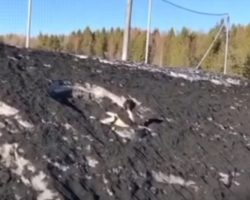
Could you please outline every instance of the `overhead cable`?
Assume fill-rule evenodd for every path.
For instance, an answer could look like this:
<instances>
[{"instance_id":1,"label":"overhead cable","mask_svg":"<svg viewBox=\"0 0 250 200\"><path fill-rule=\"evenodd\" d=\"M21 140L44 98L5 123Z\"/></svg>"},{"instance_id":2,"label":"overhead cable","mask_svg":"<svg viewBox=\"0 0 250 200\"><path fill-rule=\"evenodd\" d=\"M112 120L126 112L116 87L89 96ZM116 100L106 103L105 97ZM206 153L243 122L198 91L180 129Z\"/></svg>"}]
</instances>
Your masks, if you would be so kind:
<instances>
[{"instance_id":1,"label":"overhead cable","mask_svg":"<svg viewBox=\"0 0 250 200\"><path fill-rule=\"evenodd\" d=\"M162 0L162 1L175 7L186 11L201 15L214 16L227 16L230 14L226 13L216 13L204 12L191 9L184 7L180 5L174 3L168 0Z\"/></svg>"}]
</instances>

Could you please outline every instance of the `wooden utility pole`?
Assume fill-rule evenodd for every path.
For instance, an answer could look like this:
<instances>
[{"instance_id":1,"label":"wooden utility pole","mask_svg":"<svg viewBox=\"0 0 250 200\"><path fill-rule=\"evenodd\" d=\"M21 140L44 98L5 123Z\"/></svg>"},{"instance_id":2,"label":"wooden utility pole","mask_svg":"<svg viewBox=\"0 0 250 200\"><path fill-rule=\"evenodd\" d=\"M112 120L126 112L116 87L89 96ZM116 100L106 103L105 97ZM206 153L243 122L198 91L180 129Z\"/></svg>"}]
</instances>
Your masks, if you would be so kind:
<instances>
[{"instance_id":1,"label":"wooden utility pole","mask_svg":"<svg viewBox=\"0 0 250 200\"><path fill-rule=\"evenodd\" d=\"M127 61L128 58L129 48L130 37L131 25L132 8L133 0L128 0L127 6L127 10L126 23L124 30L123 43L123 49L122 56L122 60Z\"/></svg>"},{"instance_id":2,"label":"wooden utility pole","mask_svg":"<svg viewBox=\"0 0 250 200\"><path fill-rule=\"evenodd\" d=\"M29 48L30 46L30 41L31 27L32 11L32 0L28 0L28 10L27 25L26 40L26 48Z\"/></svg>"}]
</instances>

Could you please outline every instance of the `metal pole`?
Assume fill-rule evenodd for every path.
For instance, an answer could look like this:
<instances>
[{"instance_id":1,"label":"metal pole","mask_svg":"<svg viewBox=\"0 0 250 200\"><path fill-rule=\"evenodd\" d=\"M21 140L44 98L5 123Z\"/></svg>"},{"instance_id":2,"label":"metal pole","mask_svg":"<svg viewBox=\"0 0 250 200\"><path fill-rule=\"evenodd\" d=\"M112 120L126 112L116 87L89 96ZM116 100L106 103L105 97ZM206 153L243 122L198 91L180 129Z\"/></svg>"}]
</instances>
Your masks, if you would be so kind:
<instances>
[{"instance_id":1,"label":"metal pole","mask_svg":"<svg viewBox=\"0 0 250 200\"><path fill-rule=\"evenodd\" d=\"M32 0L29 0L28 5L28 12L27 25L26 40L26 48L29 48L30 46L30 42L31 26L32 10Z\"/></svg>"},{"instance_id":2,"label":"metal pole","mask_svg":"<svg viewBox=\"0 0 250 200\"><path fill-rule=\"evenodd\" d=\"M152 0L148 0L148 17L147 32L146 46L145 53L145 64L148 64L149 62L149 55L150 39L151 26L152 12Z\"/></svg>"},{"instance_id":3,"label":"metal pole","mask_svg":"<svg viewBox=\"0 0 250 200\"><path fill-rule=\"evenodd\" d=\"M123 49L122 56L122 60L127 61L128 57L128 50L130 38L131 21L132 9L133 0L128 0L127 11L126 26L124 30L123 43Z\"/></svg>"},{"instance_id":4,"label":"metal pole","mask_svg":"<svg viewBox=\"0 0 250 200\"><path fill-rule=\"evenodd\" d=\"M225 25L226 29L226 38L225 49L225 53L224 68L224 74L227 74L227 70L228 58L228 48L229 38L229 34L230 18L228 14Z\"/></svg>"}]
</instances>

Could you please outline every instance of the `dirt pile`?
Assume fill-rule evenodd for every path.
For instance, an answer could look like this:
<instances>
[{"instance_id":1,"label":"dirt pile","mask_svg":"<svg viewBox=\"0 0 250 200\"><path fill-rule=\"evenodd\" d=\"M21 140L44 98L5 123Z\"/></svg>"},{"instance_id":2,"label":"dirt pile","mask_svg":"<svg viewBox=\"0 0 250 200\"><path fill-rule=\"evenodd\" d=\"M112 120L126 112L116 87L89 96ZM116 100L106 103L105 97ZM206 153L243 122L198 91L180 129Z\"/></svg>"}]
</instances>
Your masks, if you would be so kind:
<instances>
[{"instance_id":1,"label":"dirt pile","mask_svg":"<svg viewBox=\"0 0 250 200\"><path fill-rule=\"evenodd\" d=\"M140 200L161 200L165 199L174 200L216 200L222 199L231 200L250 200L250 135L249 131L250 127L250 88L246 81L199 72L164 69L156 69L117 62L111 63L101 60L77 57L72 55L39 51L33 51L0 45L0 156L0 200L27 200L31 199L46 200L62 199L73 200L93 199Z\"/></svg>"}]
</instances>

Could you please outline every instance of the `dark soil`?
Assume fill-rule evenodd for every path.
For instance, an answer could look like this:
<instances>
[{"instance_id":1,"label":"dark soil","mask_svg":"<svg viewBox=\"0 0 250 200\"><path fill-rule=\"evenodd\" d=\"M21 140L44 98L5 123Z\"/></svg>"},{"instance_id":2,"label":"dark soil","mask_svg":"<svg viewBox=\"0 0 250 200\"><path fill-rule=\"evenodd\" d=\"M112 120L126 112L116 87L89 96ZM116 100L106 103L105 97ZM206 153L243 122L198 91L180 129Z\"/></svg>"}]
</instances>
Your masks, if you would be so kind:
<instances>
[{"instance_id":1,"label":"dark soil","mask_svg":"<svg viewBox=\"0 0 250 200\"><path fill-rule=\"evenodd\" d=\"M78 59L74 56L61 53L28 50L0 45L0 101L18 109L23 119L33 124L33 128L21 128L13 118L0 115L0 122L5 125L1 128L0 146L8 144L16 144L24 151L18 154L30 161L36 169L36 173L43 171L46 175L45 179L49 189L57 194L53 199L77 200L102 200L106 199L129 200L250 200L250 194L250 93L250 88L247 84L226 86L213 84L209 81L190 81L180 78L174 78L164 73L129 67L124 64L105 64L96 59ZM140 101L141 105L152 110L144 115L145 119L153 117L164 119L161 123L152 124L149 129L135 129L136 137L129 139L122 138L108 125L101 124L99 119L104 115L106 111L116 110L116 106L106 99L101 103L84 99L70 99L71 106L57 100L49 95L48 90L51 80L66 80L80 84L88 83L100 86L119 96L132 97ZM7 162L2 154L0 168L0 200L7 200L17 199L24 200L38 199L49 200L50 198L39 197L40 191L30 184L25 183L20 176ZM30 181L35 174L25 168L22 175ZM17 159L15 154L12 159Z\"/></svg>"}]
</instances>

